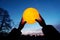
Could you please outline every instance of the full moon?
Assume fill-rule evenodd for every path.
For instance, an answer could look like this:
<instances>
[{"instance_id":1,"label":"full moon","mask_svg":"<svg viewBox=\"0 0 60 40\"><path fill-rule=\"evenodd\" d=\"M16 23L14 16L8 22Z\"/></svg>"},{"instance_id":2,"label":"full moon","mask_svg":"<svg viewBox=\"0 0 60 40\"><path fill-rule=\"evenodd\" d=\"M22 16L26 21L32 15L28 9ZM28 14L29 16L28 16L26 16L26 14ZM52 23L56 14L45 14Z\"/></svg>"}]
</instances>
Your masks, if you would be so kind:
<instances>
[{"instance_id":1,"label":"full moon","mask_svg":"<svg viewBox=\"0 0 60 40\"><path fill-rule=\"evenodd\" d=\"M24 21L25 21L29 24L32 24L36 22L35 19L39 19L39 13L37 9L33 8L29 8L25 9L23 13L23 17Z\"/></svg>"}]
</instances>

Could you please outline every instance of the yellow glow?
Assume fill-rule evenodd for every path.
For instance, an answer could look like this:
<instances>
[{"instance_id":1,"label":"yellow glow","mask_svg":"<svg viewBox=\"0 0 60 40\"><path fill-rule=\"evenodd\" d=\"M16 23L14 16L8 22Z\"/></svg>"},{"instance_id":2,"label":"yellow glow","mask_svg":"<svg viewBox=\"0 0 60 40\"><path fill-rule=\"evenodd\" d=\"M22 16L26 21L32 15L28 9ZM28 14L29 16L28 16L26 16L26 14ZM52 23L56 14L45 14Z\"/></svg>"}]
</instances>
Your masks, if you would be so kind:
<instances>
[{"instance_id":1,"label":"yellow glow","mask_svg":"<svg viewBox=\"0 0 60 40\"><path fill-rule=\"evenodd\" d=\"M28 8L26 9L25 9L23 13L23 18L25 22L26 20L28 24L32 24L36 22L36 21L34 20L39 18L39 13L37 9L33 8Z\"/></svg>"}]
</instances>

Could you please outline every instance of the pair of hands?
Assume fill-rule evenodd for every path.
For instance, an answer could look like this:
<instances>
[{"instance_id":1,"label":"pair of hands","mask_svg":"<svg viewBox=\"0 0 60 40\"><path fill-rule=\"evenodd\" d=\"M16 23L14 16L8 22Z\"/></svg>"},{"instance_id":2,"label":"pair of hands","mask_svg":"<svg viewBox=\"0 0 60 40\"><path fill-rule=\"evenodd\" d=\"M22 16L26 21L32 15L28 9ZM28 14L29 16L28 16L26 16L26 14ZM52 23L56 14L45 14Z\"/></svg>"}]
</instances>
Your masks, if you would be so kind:
<instances>
[{"instance_id":1,"label":"pair of hands","mask_svg":"<svg viewBox=\"0 0 60 40\"><path fill-rule=\"evenodd\" d=\"M34 20L38 22L40 26L45 27L46 25L44 20L39 13L39 19L36 19ZM21 30L27 22L23 20L25 19L22 18L20 24L19 23L19 28L17 29Z\"/></svg>"}]
</instances>

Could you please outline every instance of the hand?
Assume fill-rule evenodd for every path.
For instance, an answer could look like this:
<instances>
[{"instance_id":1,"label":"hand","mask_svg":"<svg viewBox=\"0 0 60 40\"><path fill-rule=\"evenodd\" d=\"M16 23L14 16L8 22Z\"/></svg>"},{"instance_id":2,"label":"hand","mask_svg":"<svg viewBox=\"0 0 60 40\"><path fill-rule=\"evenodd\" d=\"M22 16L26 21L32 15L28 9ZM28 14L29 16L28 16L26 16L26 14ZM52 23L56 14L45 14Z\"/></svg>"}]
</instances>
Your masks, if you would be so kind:
<instances>
[{"instance_id":1,"label":"hand","mask_svg":"<svg viewBox=\"0 0 60 40\"><path fill-rule=\"evenodd\" d=\"M45 21L44 20L39 13L39 17L41 17L39 19L35 19L39 24L40 25L43 27L47 26L46 25Z\"/></svg>"},{"instance_id":2,"label":"hand","mask_svg":"<svg viewBox=\"0 0 60 40\"><path fill-rule=\"evenodd\" d=\"M23 18L22 17L20 24L19 23L19 28L17 29L21 30L24 26L26 24L26 20L25 22Z\"/></svg>"}]
</instances>

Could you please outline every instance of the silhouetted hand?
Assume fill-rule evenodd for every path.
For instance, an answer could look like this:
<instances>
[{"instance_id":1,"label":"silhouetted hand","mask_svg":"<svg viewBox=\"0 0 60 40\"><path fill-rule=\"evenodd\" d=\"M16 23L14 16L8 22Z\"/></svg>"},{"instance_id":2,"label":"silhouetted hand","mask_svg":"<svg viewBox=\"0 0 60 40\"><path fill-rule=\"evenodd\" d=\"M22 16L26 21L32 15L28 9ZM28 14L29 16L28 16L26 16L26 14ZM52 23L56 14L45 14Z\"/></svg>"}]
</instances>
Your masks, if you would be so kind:
<instances>
[{"instance_id":1,"label":"silhouetted hand","mask_svg":"<svg viewBox=\"0 0 60 40\"><path fill-rule=\"evenodd\" d=\"M21 30L24 26L26 22L23 20L23 18L21 20L20 24L19 24L19 28L17 29L15 28L9 33L9 35L8 35L8 39L11 39L12 40L12 39L15 39L16 40L17 39L18 40L20 37L22 33ZM18 39L17 38L18 38Z\"/></svg>"},{"instance_id":2,"label":"silhouetted hand","mask_svg":"<svg viewBox=\"0 0 60 40\"><path fill-rule=\"evenodd\" d=\"M39 19L35 19L39 24L40 25L43 27L47 26L46 25L45 21L44 20L40 14L39 13L40 18Z\"/></svg>"},{"instance_id":3,"label":"silhouetted hand","mask_svg":"<svg viewBox=\"0 0 60 40\"><path fill-rule=\"evenodd\" d=\"M19 23L19 28L17 29L21 30L24 26L26 24L26 20L25 22L23 18L22 17L20 24Z\"/></svg>"}]
</instances>

